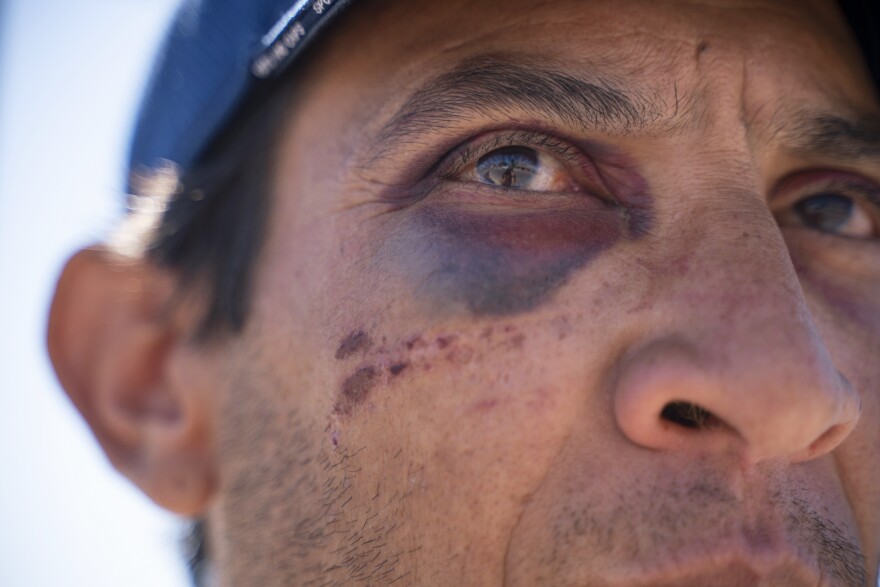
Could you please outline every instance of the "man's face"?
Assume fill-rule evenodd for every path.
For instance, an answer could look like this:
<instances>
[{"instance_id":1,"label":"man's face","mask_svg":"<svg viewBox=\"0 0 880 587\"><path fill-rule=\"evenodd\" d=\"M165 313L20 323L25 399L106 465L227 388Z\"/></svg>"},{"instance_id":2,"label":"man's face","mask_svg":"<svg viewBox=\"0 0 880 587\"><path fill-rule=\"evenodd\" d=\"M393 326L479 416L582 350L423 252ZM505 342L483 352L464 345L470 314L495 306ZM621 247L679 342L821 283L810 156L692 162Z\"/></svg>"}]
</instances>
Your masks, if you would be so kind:
<instances>
[{"instance_id":1,"label":"man's face","mask_svg":"<svg viewBox=\"0 0 880 587\"><path fill-rule=\"evenodd\" d=\"M205 351L217 382L216 424L220 492L207 517L220 575L228 585L387 583L418 585L860 585L875 579L880 539L880 150L865 121L880 111L849 35L832 2L507 1L500 2L376 2L341 25L311 63L279 144L269 234L257 268L253 311L243 336Z\"/></svg>"}]
</instances>

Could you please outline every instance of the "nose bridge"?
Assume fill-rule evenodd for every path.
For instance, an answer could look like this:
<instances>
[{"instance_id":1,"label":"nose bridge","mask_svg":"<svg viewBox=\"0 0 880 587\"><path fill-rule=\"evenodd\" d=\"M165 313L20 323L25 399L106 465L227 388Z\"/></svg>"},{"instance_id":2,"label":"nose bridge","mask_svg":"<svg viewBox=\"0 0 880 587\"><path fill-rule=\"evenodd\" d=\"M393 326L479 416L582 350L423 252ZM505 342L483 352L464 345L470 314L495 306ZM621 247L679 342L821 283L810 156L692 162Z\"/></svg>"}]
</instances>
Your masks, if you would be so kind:
<instances>
[{"instance_id":1,"label":"nose bridge","mask_svg":"<svg viewBox=\"0 0 880 587\"><path fill-rule=\"evenodd\" d=\"M712 216L692 224L701 228L691 232L686 240L679 245L687 259L685 276L667 283L667 303L683 318L692 316L700 318L695 324L689 321L691 337L706 357L715 363L749 365L754 374L766 359L775 358L773 372L785 370L796 364L802 374L807 369L836 373L814 326L784 241L771 214L766 210L751 210L737 214L734 219L713 221Z\"/></svg>"},{"instance_id":2,"label":"nose bridge","mask_svg":"<svg viewBox=\"0 0 880 587\"><path fill-rule=\"evenodd\" d=\"M653 297L644 338L634 346L622 364L617 387L616 408L620 428L636 442L658 449L689 445L694 434L702 434L705 439L724 437L726 447L735 439L751 461L780 456L798 460L826 453L848 434L858 417L859 401L835 367L814 326L781 235L771 214L760 201L741 202L736 213L707 212L685 224L691 227L653 262L658 265L649 285ZM707 414L717 426L705 428L671 416L670 406L689 406L690 414ZM666 267L671 257L677 270L671 271ZM697 444L707 450L718 442Z\"/></svg>"}]
</instances>

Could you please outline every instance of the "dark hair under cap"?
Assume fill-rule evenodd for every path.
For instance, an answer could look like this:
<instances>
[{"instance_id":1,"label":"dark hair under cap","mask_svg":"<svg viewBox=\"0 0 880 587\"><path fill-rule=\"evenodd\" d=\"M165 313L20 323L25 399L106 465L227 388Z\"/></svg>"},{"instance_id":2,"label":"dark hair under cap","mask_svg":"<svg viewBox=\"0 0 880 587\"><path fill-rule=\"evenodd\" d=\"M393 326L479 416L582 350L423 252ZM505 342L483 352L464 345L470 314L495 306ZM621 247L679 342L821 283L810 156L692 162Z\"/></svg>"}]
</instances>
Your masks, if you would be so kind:
<instances>
[{"instance_id":1,"label":"dark hair under cap","mask_svg":"<svg viewBox=\"0 0 880 587\"><path fill-rule=\"evenodd\" d=\"M129 171L157 168L170 161L183 171L190 168L246 100L270 88L270 81L287 68L320 31L355 0L186 0L177 13L158 58L139 115L129 157ZM880 87L880 2L876 0L839 0L840 5L862 49L875 83Z\"/></svg>"},{"instance_id":2,"label":"dark hair under cap","mask_svg":"<svg viewBox=\"0 0 880 587\"><path fill-rule=\"evenodd\" d=\"M850 26L853 31L865 57L876 87L880 90L880 2L876 0L839 0L839 4Z\"/></svg>"}]
</instances>

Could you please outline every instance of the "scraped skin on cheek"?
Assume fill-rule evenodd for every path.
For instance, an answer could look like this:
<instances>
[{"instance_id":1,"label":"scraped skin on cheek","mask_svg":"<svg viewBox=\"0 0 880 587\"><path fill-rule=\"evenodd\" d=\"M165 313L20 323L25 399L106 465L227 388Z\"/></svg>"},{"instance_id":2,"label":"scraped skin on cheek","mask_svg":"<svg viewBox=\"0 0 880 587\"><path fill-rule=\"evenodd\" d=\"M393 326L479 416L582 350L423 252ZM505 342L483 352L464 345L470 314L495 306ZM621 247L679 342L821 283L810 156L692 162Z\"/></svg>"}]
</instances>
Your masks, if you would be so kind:
<instances>
[{"instance_id":1,"label":"scraped skin on cheek","mask_svg":"<svg viewBox=\"0 0 880 587\"><path fill-rule=\"evenodd\" d=\"M472 364L478 365L493 354L520 351L524 346L527 337L517 325L506 324L481 328L478 332L456 333L443 333L427 332L408 336L391 344L381 344L364 353L356 360L337 356L338 360L354 365L341 383L333 409L334 422L338 418L349 418L370 401L372 392L382 388L401 389L398 376L405 381L434 370L466 367ZM567 319L563 318L558 321L559 337L565 337L568 333ZM357 330L343 339L340 348L354 337L368 336L363 330ZM339 428L333 425L331 435L335 447L339 437ZM476 404L485 407L494 406L497 400L483 400Z\"/></svg>"},{"instance_id":2,"label":"scraped skin on cheek","mask_svg":"<svg viewBox=\"0 0 880 587\"><path fill-rule=\"evenodd\" d=\"M340 342L335 354L335 358L339 360L348 358L348 357L368 350L373 344L368 334L362 330L358 330L352 332Z\"/></svg>"},{"instance_id":3,"label":"scraped skin on cheek","mask_svg":"<svg viewBox=\"0 0 880 587\"><path fill-rule=\"evenodd\" d=\"M872 185L880 183L880 162L835 161L821 153L804 158L783 142L803 124L802 112L879 111L830 2L600 0L373 1L361 13L358 2L307 67L280 145L270 229L258 268L247 331L229 347L219 390L223 493L208 517L227 585L604 585L743 585L800 587L819 584L816 568L828 587L871 584L880 558L880 388L877 242L855 242L778 219L795 218L793 201L813 194L813 179L770 206L779 180L805 170L851 169ZM374 142L411 97L443 75L476 63L516 72L533 68L619 89L647 118L643 123L594 125L596 104L571 95L566 103L590 120L548 114L554 100L472 109L471 93L455 94L442 116L430 109L419 130L388 145ZM577 179L517 191L470 172L483 153L462 159L461 173L446 173L449 155L524 132L548 137L543 144L510 145L534 150ZM711 414L728 425L687 431L694 440L671 448L661 434L678 428L658 415L651 433L638 437L625 427L621 380L647 398L682 390L725 399ZM862 417L852 434L830 453L798 462L777 450L756 463L743 458L746 443L776 439L785 416L819 432L836 401L857 395L862 399ZM558 140L576 148L576 157L556 157L546 144ZM522 90L513 76L508 94Z\"/></svg>"}]
</instances>

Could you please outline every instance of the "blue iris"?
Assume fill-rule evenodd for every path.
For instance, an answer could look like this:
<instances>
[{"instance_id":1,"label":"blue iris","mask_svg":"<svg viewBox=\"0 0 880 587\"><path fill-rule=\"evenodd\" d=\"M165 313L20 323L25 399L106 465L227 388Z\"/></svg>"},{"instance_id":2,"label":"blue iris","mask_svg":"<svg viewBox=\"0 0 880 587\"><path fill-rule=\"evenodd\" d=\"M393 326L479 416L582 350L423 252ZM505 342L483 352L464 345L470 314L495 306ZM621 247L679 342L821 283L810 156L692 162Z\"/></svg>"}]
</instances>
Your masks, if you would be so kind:
<instances>
[{"instance_id":1,"label":"blue iris","mask_svg":"<svg viewBox=\"0 0 880 587\"><path fill-rule=\"evenodd\" d=\"M480 158L476 165L477 172L482 180L488 184L511 188L527 189L537 172L538 164L538 155L534 150L524 147L505 147L493 151Z\"/></svg>"},{"instance_id":2,"label":"blue iris","mask_svg":"<svg viewBox=\"0 0 880 587\"><path fill-rule=\"evenodd\" d=\"M826 232L838 232L851 219L854 203L850 197L835 194L820 194L800 200L793 208L807 226Z\"/></svg>"}]
</instances>

